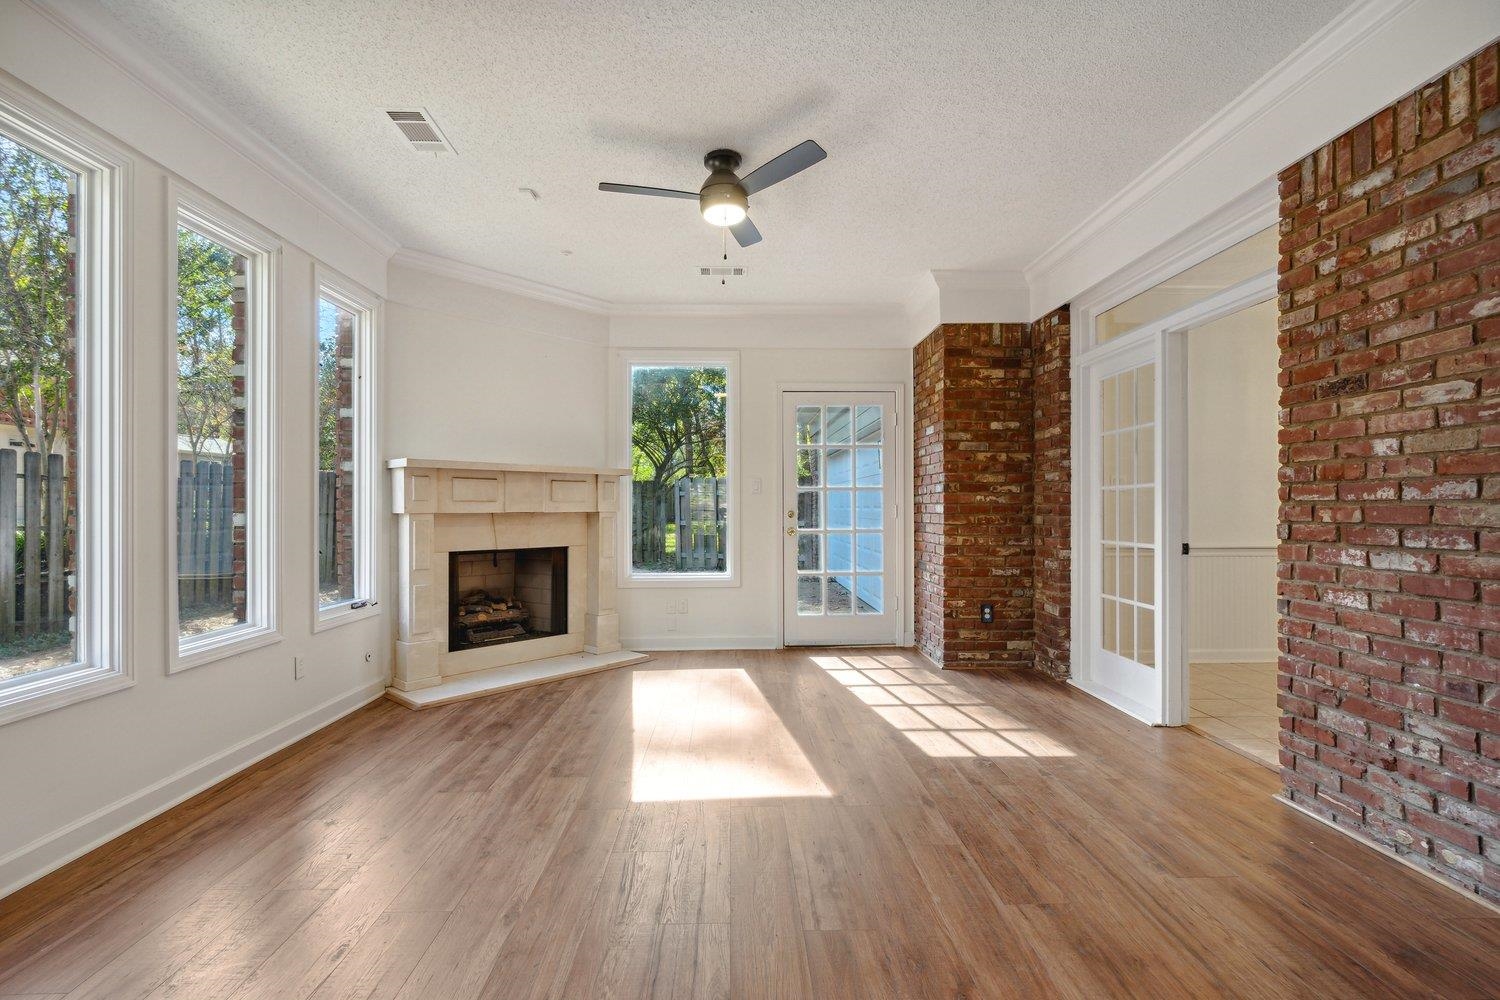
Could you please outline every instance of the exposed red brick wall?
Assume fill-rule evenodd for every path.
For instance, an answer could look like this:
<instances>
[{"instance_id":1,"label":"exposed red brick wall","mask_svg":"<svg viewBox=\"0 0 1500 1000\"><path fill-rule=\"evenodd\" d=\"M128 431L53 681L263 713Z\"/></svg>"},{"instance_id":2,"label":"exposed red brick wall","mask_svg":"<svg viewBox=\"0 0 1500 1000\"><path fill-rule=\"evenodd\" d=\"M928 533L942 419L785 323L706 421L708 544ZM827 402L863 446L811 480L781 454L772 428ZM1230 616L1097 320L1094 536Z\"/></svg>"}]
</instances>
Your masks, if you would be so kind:
<instances>
[{"instance_id":1,"label":"exposed red brick wall","mask_svg":"<svg viewBox=\"0 0 1500 1000\"><path fill-rule=\"evenodd\" d=\"M1031 325L1032 347L1034 463L1033 468L1034 524L1034 667L1058 680L1069 675L1071 583L1071 448L1070 322L1068 306L1063 306Z\"/></svg>"},{"instance_id":2,"label":"exposed red brick wall","mask_svg":"<svg viewBox=\"0 0 1500 1000\"><path fill-rule=\"evenodd\" d=\"M1393 848L1492 900L1500 900L1500 179L1500 85L1494 45L1281 172L1281 627L1281 757L1286 796L1309 809Z\"/></svg>"},{"instance_id":3,"label":"exposed red brick wall","mask_svg":"<svg viewBox=\"0 0 1500 1000\"><path fill-rule=\"evenodd\" d=\"M914 349L915 397L917 637L919 648L945 667L1028 667L1032 661L1033 614L1032 435L1032 355L1027 324L944 324ZM994 603L994 624L980 623L980 604Z\"/></svg>"}]
</instances>

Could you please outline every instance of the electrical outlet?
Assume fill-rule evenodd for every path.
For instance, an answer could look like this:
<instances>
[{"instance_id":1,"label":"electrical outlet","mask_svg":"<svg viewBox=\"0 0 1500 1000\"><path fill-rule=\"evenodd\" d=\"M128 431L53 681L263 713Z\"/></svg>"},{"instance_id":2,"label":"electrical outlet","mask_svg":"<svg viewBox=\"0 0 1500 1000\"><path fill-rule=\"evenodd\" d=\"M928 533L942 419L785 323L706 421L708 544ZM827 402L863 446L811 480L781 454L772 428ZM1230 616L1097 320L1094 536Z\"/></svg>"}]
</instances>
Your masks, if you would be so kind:
<instances>
[{"instance_id":1,"label":"electrical outlet","mask_svg":"<svg viewBox=\"0 0 1500 1000\"><path fill-rule=\"evenodd\" d=\"M986 624L992 624L994 621L994 607L992 603L982 603L980 606L980 622Z\"/></svg>"},{"instance_id":2,"label":"electrical outlet","mask_svg":"<svg viewBox=\"0 0 1500 1000\"><path fill-rule=\"evenodd\" d=\"M303 657L299 656L294 656L294 679L299 680L305 676L305 662Z\"/></svg>"},{"instance_id":3,"label":"electrical outlet","mask_svg":"<svg viewBox=\"0 0 1500 1000\"><path fill-rule=\"evenodd\" d=\"M678 602L677 613L681 615L685 615L689 613L688 608L688 600L684 598Z\"/></svg>"}]
</instances>

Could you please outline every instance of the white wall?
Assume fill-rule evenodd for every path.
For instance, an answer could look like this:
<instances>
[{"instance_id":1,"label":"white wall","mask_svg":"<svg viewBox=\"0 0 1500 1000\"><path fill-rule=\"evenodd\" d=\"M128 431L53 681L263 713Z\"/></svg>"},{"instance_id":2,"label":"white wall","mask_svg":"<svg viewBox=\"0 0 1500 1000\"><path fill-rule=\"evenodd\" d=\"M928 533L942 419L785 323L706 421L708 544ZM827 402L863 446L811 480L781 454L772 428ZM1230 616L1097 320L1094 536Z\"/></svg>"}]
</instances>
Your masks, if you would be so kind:
<instances>
[{"instance_id":1,"label":"white wall","mask_svg":"<svg viewBox=\"0 0 1500 1000\"><path fill-rule=\"evenodd\" d=\"M606 382L608 325L606 317L538 301L398 264L390 268L387 310L386 457L445 458L587 466L605 465L607 388Z\"/></svg>"},{"instance_id":2,"label":"white wall","mask_svg":"<svg viewBox=\"0 0 1500 1000\"><path fill-rule=\"evenodd\" d=\"M1277 305L1271 300L1193 330L1188 335L1188 525L1191 547L1189 589L1189 651L1194 662L1274 659L1276 634L1275 583L1278 468L1278 388Z\"/></svg>"},{"instance_id":3,"label":"white wall","mask_svg":"<svg viewBox=\"0 0 1500 1000\"><path fill-rule=\"evenodd\" d=\"M897 471L904 477L896 492L902 506L903 583L900 588L904 642L911 642L910 414L911 351L906 349L861 349L851 342L849 349L829 350L782 346L827 341L814 332L832 318L750 317L716 333L707 330L722 321L681 317L617 318L612 323L612 344L627 349L729 350L739 344L739 442L736 494L739 540L735 552L741 564L737 585L732 587L689 587L633 586L623 580L620 595L621 628L625 644L633 648L767 648L780 643L783 504L781 493L780 391L786 387L836 388L889 383L898 387L901 426L898 430ZM611 379L612 458L627 465L628 437L624 424L624 369L616 350ZM687 615L667 615L667 601L687 600ZM752 492L757 479L761 492Z\"/></svg>"},{"instance_id":4,"label":"white wall","mask_svg":"<svg viewBox=\"0 0 1500 1000\"><path fill-rule=\"evenodd\" d=\"M385 614L313 635L314 582L306 554L312 537L313 401L313 257L290 234L309 234L323 262L378 289L384 285L383 251L333 221L111 63L23 3L0 4L0 84L66 121L110 136L131 155L126 267L129 424L128 525L134 559L128 570L127 650L136 682L126 690L0 726L0 896L258 757L379 695L390 667ZM181 175L286 240L281 263L277 363L281 403L278 470L280 643L168 676L165 549L169 500L167 373L175 350L166 269L171 236L164 160L182 165ZM306 658L306 677L293 679L293 656Z\"/></svg>"}]
</instances>

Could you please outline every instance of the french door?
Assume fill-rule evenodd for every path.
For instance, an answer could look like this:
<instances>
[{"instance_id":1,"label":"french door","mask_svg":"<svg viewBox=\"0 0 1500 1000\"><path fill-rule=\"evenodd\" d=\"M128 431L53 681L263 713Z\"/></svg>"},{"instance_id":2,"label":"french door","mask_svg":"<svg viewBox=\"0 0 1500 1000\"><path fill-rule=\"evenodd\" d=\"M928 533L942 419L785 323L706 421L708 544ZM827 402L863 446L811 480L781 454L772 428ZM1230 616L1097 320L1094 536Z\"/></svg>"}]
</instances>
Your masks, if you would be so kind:
<instances>
[{"instance_id":1,"label":"french door","mask_svg":"<svg viewBox=\"0 0 1500 1000\"><path fill-rule=\"evenodd\" d=\"M1084 376L1088 459L1084 490L1085 601L1083 612L1087 617L1086 681L1111 701L1153 724L1163 721L1162 624L1159 612L1163 577L1160 539L1163 510L1159 455L1162 441L1160 379L1163 339L1158 336L1088 364Z\"/></svg>"},{"instance_id":2,"label":"french door","mask_svg":"<svg viewBox=\"0 0 1500 1000\"><path fill-rule=\"evenodd\" d=\"M782 524L784 641L789 645L893 644L900 639L901 537L897 529L896 394L888 391L783 392L782 396L783 508Z\"/></svg>"}]
</instances>

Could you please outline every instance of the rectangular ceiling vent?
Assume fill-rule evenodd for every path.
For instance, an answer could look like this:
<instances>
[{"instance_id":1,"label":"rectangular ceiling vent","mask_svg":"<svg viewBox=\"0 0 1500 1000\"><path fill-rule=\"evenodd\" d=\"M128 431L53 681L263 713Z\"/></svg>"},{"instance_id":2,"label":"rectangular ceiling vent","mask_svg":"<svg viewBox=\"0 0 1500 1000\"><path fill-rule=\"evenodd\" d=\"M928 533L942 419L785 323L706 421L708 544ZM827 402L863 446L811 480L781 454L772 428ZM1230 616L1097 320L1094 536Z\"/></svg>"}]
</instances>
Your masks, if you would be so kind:
<instances>
[{"instance_id":1,"label":"rectangular ceiling vent","mask_svg":"<svg viewBox=\"0 0 1500 1000\"><path fill-rule=\"evenodd\" d=\"M699 276L714 277L741 277L747 275L747 268L743 266L715 265L717 266L700 266L698 270Z\"/></svg>"},{"instance_id":2,"label":"rectangular ceiling vent","mask_svg":"<svg viewBox=\"0 0 1500 1000\"><path fill-rule=\"evenodd\" d=\"M424 110L387 110L386 114L415 149L422 152L449 153L454 152L453 148L436 124Z\"/></svg>"}]
</instances>

